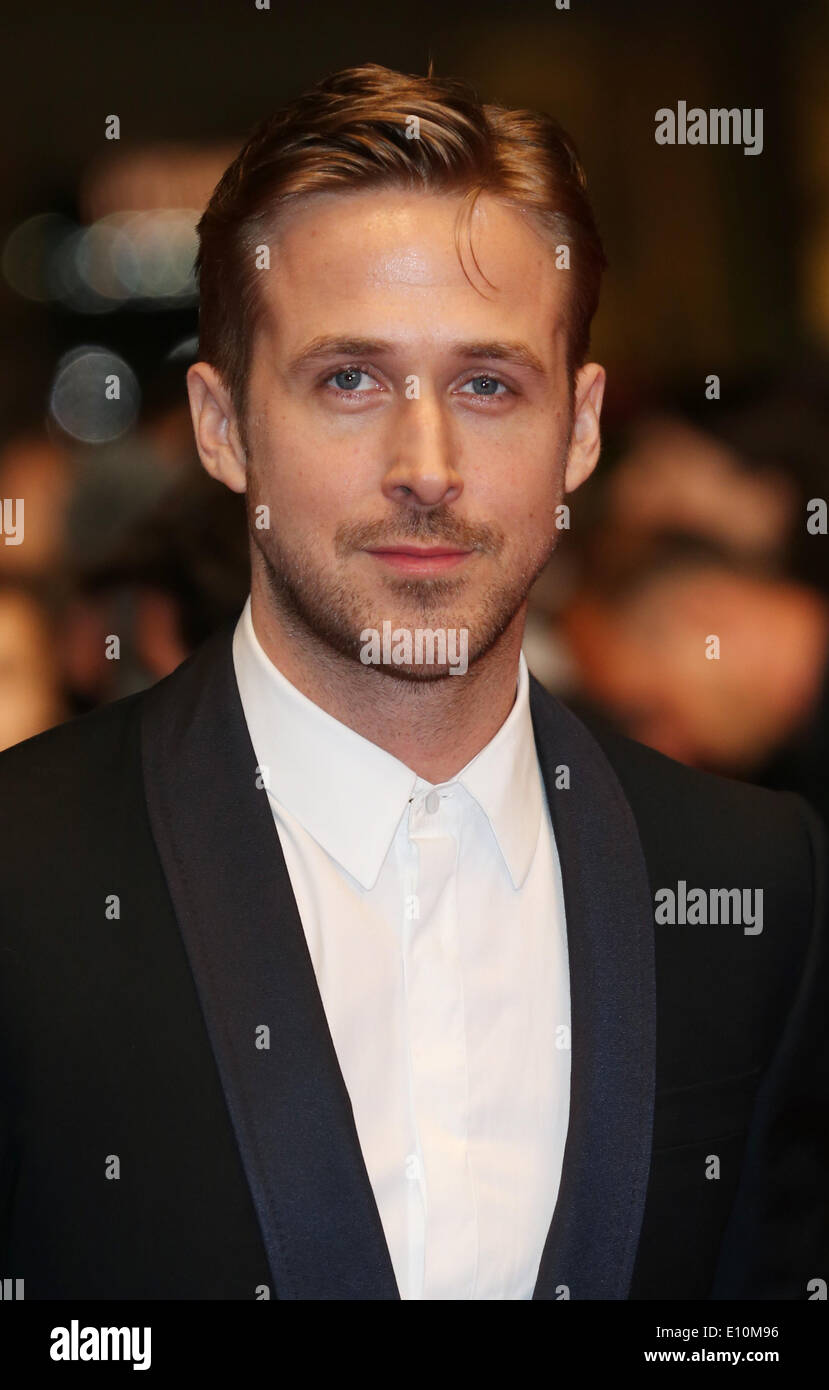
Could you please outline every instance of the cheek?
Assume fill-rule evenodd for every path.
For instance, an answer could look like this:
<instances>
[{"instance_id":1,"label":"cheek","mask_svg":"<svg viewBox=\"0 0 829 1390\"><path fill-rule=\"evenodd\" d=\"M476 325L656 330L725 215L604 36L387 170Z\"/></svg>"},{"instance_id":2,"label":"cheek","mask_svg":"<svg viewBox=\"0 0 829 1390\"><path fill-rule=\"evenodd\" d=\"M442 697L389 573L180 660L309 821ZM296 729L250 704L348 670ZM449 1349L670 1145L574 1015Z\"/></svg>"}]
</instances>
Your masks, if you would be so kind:
<instances>
[{"instance_id":1,"label":"cheek","mask_svg":"<svg viewBox=\"0 0 829 1390\"><path fill-rule=\"evenodd\" d=\"M534 427L526 426L513 435L503 435L492 441L476 441L477 445L466 443L463 453L462 469L475 502L525 525L532 531L535 523L547 526L556 506L562 500L564 477L564 437L547 420Z\"/></svg>"},{"instance_id":2,"label":"cheek","mask_svg":"<svg viewBox=\"0 0 829 1390\"><path fill-rule=\"evenodd\" d=\"M271 397L268 404L257 416L255 435L250 439L255 460L254 471L260 486L274 496L279 496L287 507L288 501L299 502L305 497L317 496L320 505L324 505L326 492L321 491L321 484L334 478L344 470L334 468L334 455L340 453L327 440L321 440L301 411L289 401L281 402Z\"/></svg>"},{"instance_id":3,"label":"cheek","mask_svg":"<svg viewBox=\"0 0 829 1390\"><path fill-rule=\"evenodd\" d=\"M557 510L563 496L562 482L559 471L552 466L511 469L507 477L486 500L486 509L499 523L508 535L512 537L516 546L532 550L534 541L546 540L556 528Z\"/></svg>"},{"instance_id":4,"label":"cheek","mask_svg":"<svg viewBox=\"0 0 829 1390\"><path fill-rule=\"evenodd\" d=\"M256 463L250 474L253 497L270 505L274 528L284 536L313 536L315 545L332 534L345 518L366 512L367 498L373 493L365 450L352 441L334 443L329 440L310 439L308 430L297 426L286 416L268 422L256 441Z\"/></svg>"}]
</instances>

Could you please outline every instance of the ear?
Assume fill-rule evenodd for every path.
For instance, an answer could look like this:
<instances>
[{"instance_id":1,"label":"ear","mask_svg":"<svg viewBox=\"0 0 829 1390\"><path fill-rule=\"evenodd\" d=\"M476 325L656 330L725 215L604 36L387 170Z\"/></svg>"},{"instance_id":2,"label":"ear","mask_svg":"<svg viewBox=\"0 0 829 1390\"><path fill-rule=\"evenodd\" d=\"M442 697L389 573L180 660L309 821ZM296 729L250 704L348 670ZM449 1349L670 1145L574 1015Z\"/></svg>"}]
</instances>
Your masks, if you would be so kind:
<instances>
[{"instance_id":1,"label":"ear","mask_svg":"<svg viewBox=\"0 0 829 1390\"><path fill-rule=\"evenodd\" d=\"M606 378L605 370L598 363L588 363L578 371L575 384L573 425L565 472L565 492L571 492L580 486L592 473L598 461L601 445L600 416Z\"/></svg>"},{"instance_id":2,"label":"ear","mask_svg":"<svg viewBox=\"0 0 829 1390\"><path fill-rule=\"evenodd\" d=\"M247 484L247 455L241 440L235 413L229 394L216 371L208 363L200 362L189 367L186 378L190 409L196 445L203 466L210 475L237 493L245 492Z\"/></svg>"}]
</instances>

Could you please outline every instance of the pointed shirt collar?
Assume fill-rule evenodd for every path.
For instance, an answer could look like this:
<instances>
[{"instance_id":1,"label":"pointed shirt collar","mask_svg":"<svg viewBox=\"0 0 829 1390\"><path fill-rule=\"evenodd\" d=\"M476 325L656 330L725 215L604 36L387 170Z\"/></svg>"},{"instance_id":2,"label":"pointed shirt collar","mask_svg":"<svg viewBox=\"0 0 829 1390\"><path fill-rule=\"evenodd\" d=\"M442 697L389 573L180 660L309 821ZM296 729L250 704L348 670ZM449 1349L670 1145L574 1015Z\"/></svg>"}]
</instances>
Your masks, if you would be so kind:
<instances>
[{"instance_id":1,"label":"pointed shirt collar","mask_svg":"<svg viewBox=\"0 0 829 1390\"><path fill-rule=\"evenodd\" d=\"M233 661L245 718L270 800L289 812L330 856L368 891L374 886L409 799L433 786L396 758L327 713L292 685L264 652L253 628L250 594L233 633ZM516 889L522 886L534 857L542 815L543 797L530 712L528 667L522 651L519 658L516 699L504 723L479 753L454 777L440 787L460 783L480 806L487 818Z\"/></svg>"}]
</instances>

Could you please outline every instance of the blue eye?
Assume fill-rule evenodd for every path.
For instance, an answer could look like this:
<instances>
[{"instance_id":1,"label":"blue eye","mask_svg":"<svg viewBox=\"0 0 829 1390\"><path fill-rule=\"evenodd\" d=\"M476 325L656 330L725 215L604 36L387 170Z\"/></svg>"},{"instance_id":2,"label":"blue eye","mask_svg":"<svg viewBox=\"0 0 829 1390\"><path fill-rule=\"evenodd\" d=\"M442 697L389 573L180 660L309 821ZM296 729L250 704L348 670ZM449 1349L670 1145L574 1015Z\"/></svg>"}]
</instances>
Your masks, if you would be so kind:
<instances>
[{"instance_id":1,"label":"blue eye","mask_svg":"<svg viewBox=\"0 0 829 1390\"><path fill-rule=\"evenodd\" d=\"M357 390L359 381L363 377L368 377L368 373L357 367L348 367L340 370L328 378L328 382L333 381L338 389L344 392L353 392Z\"/></svg>"},{"instance_id":2,"label":"blue eye","mask_svg":"<svg viewBox=\"0 0 829 1390\"><path fill-rule=\"evenodd\" d=\"M472 394L485 397L492 397L499 393L496 388L502 387L505 394L509 389L500 379L484 374L478 374L467 382L465 386L474 385L481 382L482 388L480 391L476 390Z\"/></svg>"}]
</instances>

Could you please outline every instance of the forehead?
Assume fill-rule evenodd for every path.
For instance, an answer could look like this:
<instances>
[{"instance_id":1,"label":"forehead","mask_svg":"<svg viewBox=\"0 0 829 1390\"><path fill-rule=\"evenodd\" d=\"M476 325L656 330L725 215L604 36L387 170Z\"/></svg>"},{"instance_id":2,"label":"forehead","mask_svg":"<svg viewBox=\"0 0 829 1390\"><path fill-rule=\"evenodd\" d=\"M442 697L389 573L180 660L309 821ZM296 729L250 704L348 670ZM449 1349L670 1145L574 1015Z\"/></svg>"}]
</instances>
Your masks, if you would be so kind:
<instances>
[{"instance_id":1,"label":"forehead","mask_svg":"<svg viewBox=\"0 0 829 1390\"><path fill-rule=\"evenodd\" d=\"M310 335L334 332L394 337L394 330L438 340L443 332L453 338L459 330L487 332L506 328L530 338L539 350L563 324L567 271L556 269L553 244L524 213L486 194L478 198L471 219L462 218L463 201L460 195L388 190L314 194L280 214L271 242L270 271L260 271L263 314L259 328L288 350Z\"/></svg>"}]
</instances>

